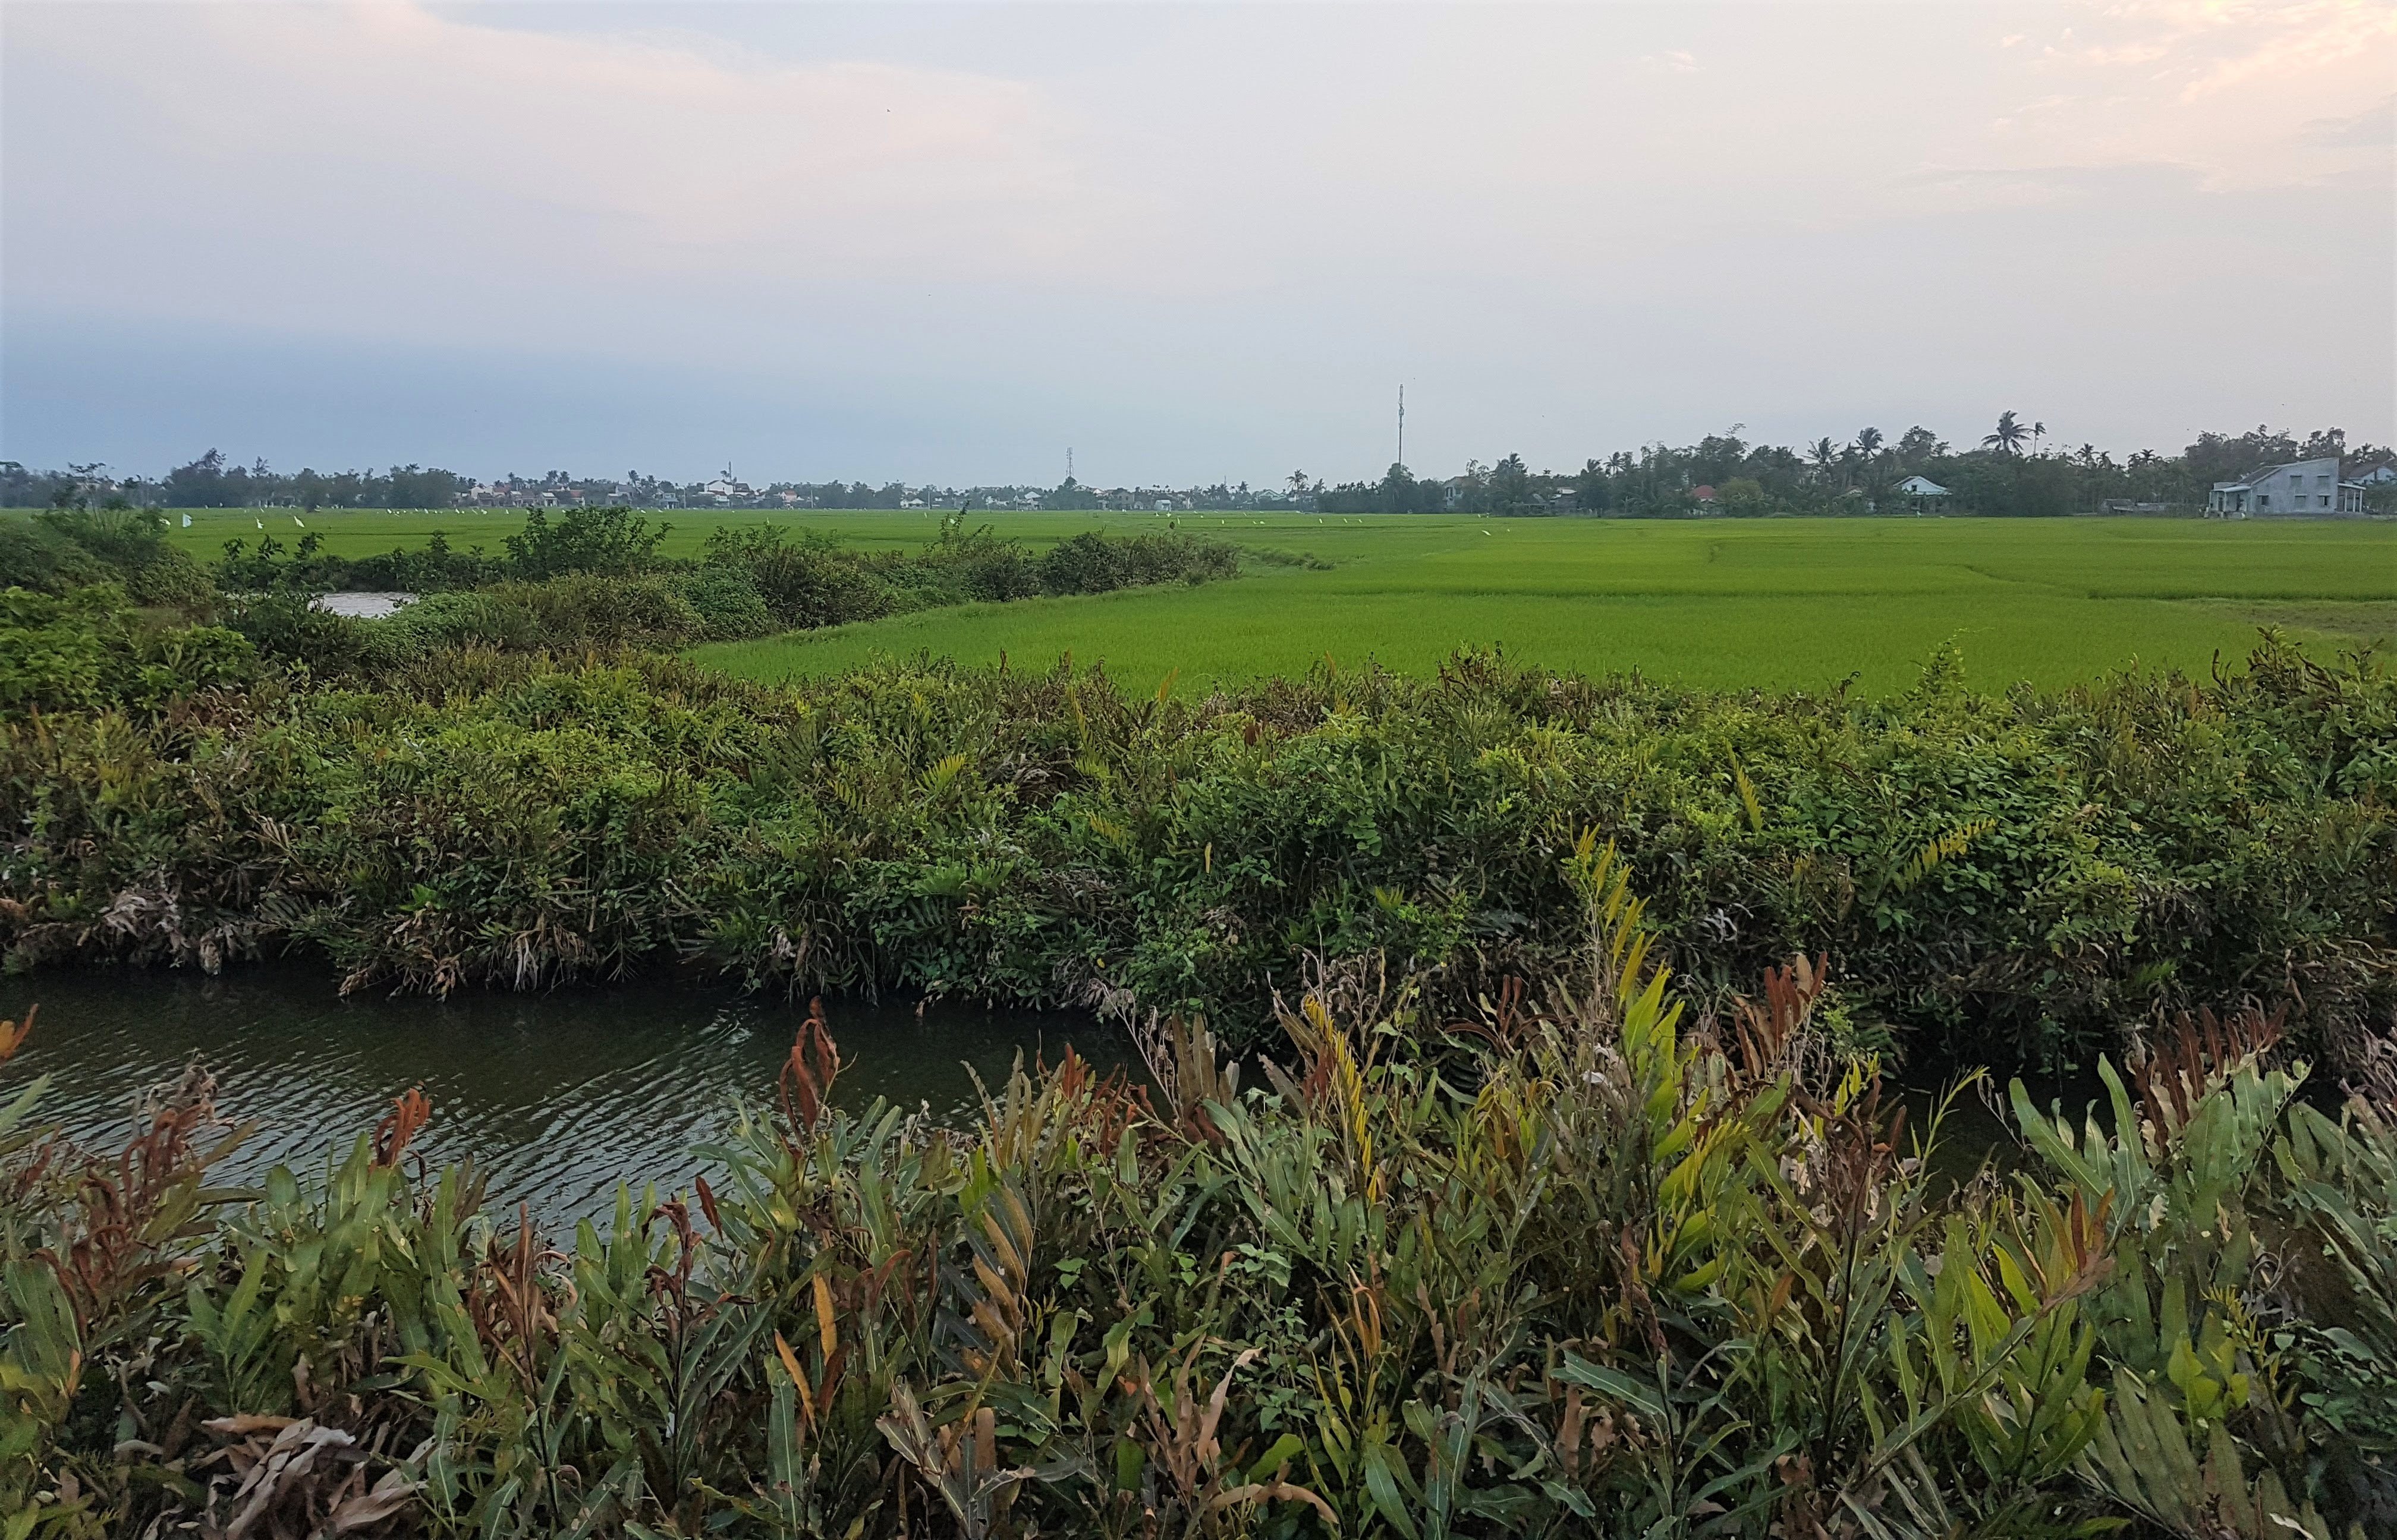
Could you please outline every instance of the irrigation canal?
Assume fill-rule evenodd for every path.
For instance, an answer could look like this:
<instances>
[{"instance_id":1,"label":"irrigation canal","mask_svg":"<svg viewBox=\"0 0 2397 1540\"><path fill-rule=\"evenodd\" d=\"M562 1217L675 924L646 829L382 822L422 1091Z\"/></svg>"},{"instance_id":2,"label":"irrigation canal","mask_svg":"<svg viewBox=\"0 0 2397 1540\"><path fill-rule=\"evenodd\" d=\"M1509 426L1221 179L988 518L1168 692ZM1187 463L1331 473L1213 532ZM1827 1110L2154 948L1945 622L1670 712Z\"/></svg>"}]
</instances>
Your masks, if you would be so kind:
<instances>
[{"instance_id":1,"label":"irrigation canal","mask_svg":"<svg viewBox=\"0 0 2397 1540\"><path fill-rule=\"evenodd\" d=\"M416 1145L433 1162L470 1156L488 1175L489 1205L529 1204L552 1225L607 1212L619 1177L683 1190L697 1168L688 1151L728 1121L736 1095L768 1105L807 1003L685 985L641 985L526 995L464 992L448 999L341 998L320 970L248 969L216 979L142 971L52 972L0 980L0 1017L20 1021L28 1003L40 1005L34 1035L0 1074L0 1097L10 1098L37 1074L52 1077L38 1115L95 1148L114 1148L130 1130L134 1097L144 1088L178 1078L194 1057L216 1077L219 1109L261 1127L219 1172L229 1182L250 1182L279 1162L305 1172L374 1126L396 1094L421 1084L434 1104L434 1119ZM878 1096L945 1116L970 1108L976 1095L971 1069L997 1091L1019 1052L1057 1058L1067 1042L1104 1065L1121 1062L1127 1051L1118 1035L1081 1016L888 1005L846 1001L827 1007L845 1064L835 1099L853 1107Z\"/></svg>"},{"instance_id":2,"label":"irrigation canal","mask_svg":"<svg viewBox=\"0 0 2397 1540\"><path fill-rule=\"evenodd\" d=\"M38 1001L36 1031L0 1076L0 1098L11 1098L36 1074L52 1077L36 1121L57 1122L87 1146L114 1150L130 1131L135 1098L199 1062L215 1077L220 1111L261 1125L218 1173L226 1184L250 1183L276 1163L318 1170L380 1119L395 1095L421 1084L434 1104L434 1120L414 1146L434 1163L469 1156L487 1175L489 1207L525 1203L553 1226L609 1212L619 1178L682 1191L699 1168L690 1151L727 1124L738 1097L769 1105L807 1002L685 984L638 984L528 995L463 991L447 1000L370 995L342 999L320 970L281 966L240 970L219 978L133 971L64 971L0 979L0 1017L15 1020ZM826 1009L845 1063L835 1099L855 1108L876 1097L951 1118L974 1105L976 1075L996 1091L1020 1053L1058 1058L1067 1042L1105 1068L1131 1059L1121 1036L1084 1015L840 1001ZM1960 1180L2014 1145L2009 1124L1987 1094L1965 1093L1955 1105L1936 1164ZM2042 1105L2058 1092L2075 1109L2100 1094L2092 1077L2035 1082ZM1901 1091L1919 1129L1946 1074L1927 1071Z\"/></svg>"}]
</instances>

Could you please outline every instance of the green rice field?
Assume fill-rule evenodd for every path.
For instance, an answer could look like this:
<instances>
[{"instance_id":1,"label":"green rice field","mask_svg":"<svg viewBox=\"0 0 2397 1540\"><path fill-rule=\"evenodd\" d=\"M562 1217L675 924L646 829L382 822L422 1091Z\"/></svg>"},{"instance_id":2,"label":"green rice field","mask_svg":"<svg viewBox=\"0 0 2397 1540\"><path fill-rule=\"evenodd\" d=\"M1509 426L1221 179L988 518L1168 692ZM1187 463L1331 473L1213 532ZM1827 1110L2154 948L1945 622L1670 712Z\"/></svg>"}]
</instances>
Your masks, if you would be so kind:
<instances>
[{"instance_id":1,"label":"green rice field","mask_svg":"<svg viewBox=\"0 0 2397 1540\"><path fill-rule=\"evenodd\" d=\"M1782 520L1669 522L1265 514L1177 516L1176 529L1229 539L1256 552L1315 557L1330 569L1256 559L1238 583L929 610L861 624L699 649L693 655L731 673L770 681L843 669L877 654L928 653L1035 668L1068 653L1138 690L1303 670L1328 657L1337 665L1426 670L1461 647L1495 648L1520 661L1592 673L1629 670L1698 686L1904 688L1935 648L1953 638L1976 686L2061 685L2133 664L2195 669L2245 654L2263 625L2279 625L2321 654L2397 636L2397 528L2384 523L2213 523L2181 520ZM360 513L303 516L331 551L360 555L448 532L454 544L497 547L521 516L513 512ZM690 554L718 524L768 522L823 529L854 544L916 546L937 532L934 512L673 512L669 553ZM1094 527L1125 532L1160 526L1160 515L990 514L987 523L1038 545ZM208 510L175 536L204 556L261 522L288 542L300 533L288 511Z\"/></svg>"}]
</instances>

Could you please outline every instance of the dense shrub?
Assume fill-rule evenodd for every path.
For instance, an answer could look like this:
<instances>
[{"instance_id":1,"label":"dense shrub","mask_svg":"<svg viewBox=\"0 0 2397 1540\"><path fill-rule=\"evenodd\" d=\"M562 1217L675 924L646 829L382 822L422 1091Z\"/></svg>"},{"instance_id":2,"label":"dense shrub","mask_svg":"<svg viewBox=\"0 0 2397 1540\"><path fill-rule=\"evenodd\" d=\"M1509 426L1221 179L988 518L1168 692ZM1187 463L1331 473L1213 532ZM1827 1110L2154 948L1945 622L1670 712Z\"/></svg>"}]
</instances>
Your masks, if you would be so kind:
<instances>
[{"instance_id":1,"label":"dense shrub","mask_svg":"<svg viewBox=\"0 0 2397 1540\"><path fill-rule=\"evenodd\" d=\"M214 607L217 592L206 569L187 551L162 544L154 553L130 569L124 581L127 596L137 604L196 613L206 612Z\"/></svg>"},{"instance_id":2,"label":"dense shrub","mask_svg":"<svg viewBox=\"0 0 2397 1540\"><path fill-rule=\"evenodd\" d=\"M251 643L260 654L321 676L338 676L372 659L368 630L358 622L316 609L310 595L300 591L281 590L234 597L227 605L226 624Z\"/></svg>"},{"instance_id":3,"label":"dense shrub","mask_svg":"<svg viewBox=\"0 0 2397 1540\"><path fill-rule=\"evenodd\" d=\"M432 593L386 618L356 624L366 637L365 657L375 669L387 669L416 663L451 647L528 650L542 645L541 621L531 605L517 594L489 591Z\"/></svg>"},{"instance_id":4,"label":"dense shrub","mask_svg":"<svg viewBox=\"0 0 2397 1540\"><path fill-rule=\"evenodd\" d=\"M806 629L876 618L891 611L899 602L882 569L811 530L789 540L774 527L760 525L744 529L724 528L712 532L704 549L705 564L746 572L779 628Z\"/></svg>"},{"instance_id":5,"label":"dense shrub","mask_svg":"<svg viewBox=\"0 0 2397 1540\"><path fill-rule=\"evenodd\" d=\"M525 605L535 618L542 645L562 649L609 648L638 642L672 647L706 638L706 623L670 574L650 572L619 576L591 571L569 571L541 583L504 583L486 591L498 602Z\"/></svg>"},{"instance_id":6,"label":"dense shrub","mask_svg":"<svg viewBox=\"0 0 2397 1540\"><path fill-rule=\"evenodd\" d=\"M189 554L166 542L166 517L156 510L118 507L97 510L74 509L43 513L30 519L0 518L0 585L60 596L87 584L114 583L136 604L203 615L213 607L215 590L206 572Z\"/></svg>"},{"instance_id":7,"label":"dense shrub","mask_svg":"<svg viewBox=\"0 0 2397 1540\"><path fill-rule=\"evenodd\" d=\"M1021 542L998 536L986 527L969 531L954 517L946 522L939 540L923 550L911 575L916 584L930 590L931 602L1002 602L1035 596L1044 592L1040 567Z\"/></svg>"},{"instance_id":8,"label":"dense shrub","mask_svg":"<svg viewBox=\"0 0 2397 1540\"><path fill-rule=\"evenodd\" d=\"M701 621L707 640L720 640L759 636L777 629L776 620L749 571L737 565L707 564L677 574L677 590Z\"/></svg>"},{"instance_id":9,"label":"dense shrub","mask_svg":"<svg viewBox=\"0 0 2397 1540\"><path fill-rule=\"evenodd\" d=\"M835 1537L1619 1537L1623 1540L2073 1540L2123 1530L2177 1540L2376 1540L2397 1524L2397 1084L2385 1073L2334 1117L2307 1103L2265 1017L2206 1018L2164 1035L2082 1127L2012 1095L2028 1149L2012 1183L1940 1176L1941 1118L1909 1143L1871 1065L1844 1058L1818 1021L1823 980L1801 964L1713 1022L1687 1018L1607 862L1580 841L1559 874L1581 895L1587 959L1535 1005L1512 992L1444 1039L1413 997L1334 970L1288 1011L1262 1088L1184 1023L1147 1035L1150 1085L1099 1078L1081 1059L1015 1073L962 1129L836 1101L840 1055L820 1015L800 1030L771 1108L741 1108L679 1197L644 1172L618 1189L613 1213L555 1243L463 1166L424 1170L411 1146L434 1110L418 1091L320 1165L276 1167L248 1194L210 1183L227 1130L201 1072L151 1098L122 1151L83 1152L39 1127L40 1082L0 1105L0 1507L47 1540L163 1533Z\"/></svg>"},{"instance_id":10,"label":"dense shrub","mask_svg":"<svg viewBox=\"0 0 2397 1540\"><path fill-rule=\"evenodd\" d=\"M111 565L57 529L49 520L36 517L0 516L0 588L19 588L57 596L79 587L121 581L121 574Z\"/></svg>"},{"instance_id":11,"label":"dense shrub","mask_svg":"<svg viewBox=\"0 0 2397 1540\"><path fill-rule=\"evenodd\" d=\"M658 549L667 530L623 508L572 509L556 520L535 509L502 560L453 551L438 533L427 548L354 559L326 555L315 531L288 551L275 535L229 542L214 570L214 583L253 609L261 596L356 589L429 594L477 589L489 603L449 607L420 622L385 623L378 640L360 634L314 657L317 666L376 667L412 662L446 641L517 649L678 645L849 623L932 606L1105 591L1130 584L1203 581L1238 575L1238 554L1227 544L1178 535L1141 535L1125 541L1087 533L1036 559L1021 542L949 519L936 541L918 553L859 553L810 530L794 538L770 524L712 530L698 562L663 557ZM56 592L114 570L69 541L0 550L36 586ZM128 581L141 603L188 602L209 596L208 580L181 552L162 548L169 566ZM261 642L272 651L310 633L276 600L244 623L258 631L274 616L281 632Z\"/></svg>"},{"instance_id":12,"label":"dense shrub","mask_svg":"<svg viewBox=\"0 0 2397 1540\"><path fill-rule=\"evenodd\" d=\"M484 556L479 546L462 553L452 549L445 533L436 530L424 547L402 548L362 557L344 557L321 552L321 537L313 531L301 537L295 549L288 552L275 534L261 535L254 551L245 540L230 540L214 569L214 582L227 593L243 594L283 588L322 593L345 590L427 594L470 589L499 579L506 570L503 563Z\"/></svg>"},{"instance_id":13,"label":"dense shrub","mask_svg":"<svg viewBox=\"0 0 2397 1540\"><path fill-rule=\"evenodd\" d=\"M13 587L0 591L0 713L15 718L94 708L147 714L197 691L245 685L254 676L255 652L241 636L219 627L162 628L141 624L125 611L118 591L100 585L56 597Z\"/></svg>"},{"instance_id":14,"label":"dense shrub","mask_svg":"<svg viewBox=\"0 0 2397 1540\"><path fill-rule=\"evenodd\" d=\"M1551 963L1578 935L1555 852L1585 825L1621 841L1696 988L1721 990L1787 953L1828 951L1858 986L1853 1005L1922 1051L2075 1060L2163 1011L2246 996L2296 1001L2298 1029L2332 1051L2390 1014L2397 975L2397 680L2369 661L2327 670L2268 645L2243 669L2207 679L2138 673L2057 695L1964 693L1937 667L1911 697L1726 695L1553 676L1464 657L1432 679L1324 671L1195 700L1129 700L1104 676L896 663L774 692L651 656L569 663L435 651L374 687L263 691L246 711L154 723L130 736L97 711L0 729L0 939L20 964L73 956L194 961L204 935L237 954L315 949L354 980L435 989L483 980L519 986L684 964L797 986L891 986L1004 1001L1187 1007L1252 1019L1308 953L1386 956L1455 1003ZM550 604L541 626L604 641L643 594L699 623L673 589L595 578L495 593ZM100 920L133 891L172 894L176 932ZM255 608L237 620L265 650L313 660L349 643L264 632Z\"/></svg>"},{"instance_id":15,"label":"dense shrub","mask_svg":"<svg viewBox=\"0 0 2397 1540\"><path fill-rule=\"evenodd\" d=\"M661 524L652 529L645 517L625 507L573 508L553 523L543 509L531 509L520 532L506 538L509 574L520 580L538 581L570 572L624 575L648 569L659 565L659 547L672 527Z\"/></svg>"},{"instance_id":16,"label":"dense shrub","mask_svg":"<svg viewBox=\"0 0 2397 1540\"><path fill-rule=\"evenodd\" d=\"M1238 555L1228 544L1181 534L1146 533L1114 541L1095 532L1085 532L1059 542L1038 560L1039 578L1044 591L1058 595L1102 593L1121 587L1180 581L1193 583L1237 575Z\"/></svg>"}]
</instances>

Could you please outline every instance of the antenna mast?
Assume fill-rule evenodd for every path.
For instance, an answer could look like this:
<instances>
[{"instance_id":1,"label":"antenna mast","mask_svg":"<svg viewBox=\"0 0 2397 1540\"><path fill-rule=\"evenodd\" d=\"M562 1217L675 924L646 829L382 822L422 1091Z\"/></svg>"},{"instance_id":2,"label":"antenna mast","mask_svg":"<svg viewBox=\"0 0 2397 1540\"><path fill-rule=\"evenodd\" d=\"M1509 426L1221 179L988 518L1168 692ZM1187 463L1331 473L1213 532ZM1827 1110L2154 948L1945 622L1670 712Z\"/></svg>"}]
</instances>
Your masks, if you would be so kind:
<instances>
[{"instance_id":1,"label":"antenna mast","mask_svg":"<svg viewBox=\"0 0 2397 1540\"><path fill-rule=\"evenodd\" d=\"M1074 449L1069 446L1067 452L1067 480L1073 480L1075 475L1074 460Z\"/></svg>"},{"instance_id":2,"label":"antenna mast","mask_svg":"<svg viewBox=\"0 0 2397 1540\"><path fill-rule=\"evenodd\" d=\"M1398 463L1402 469L1404 464L1403 450L1405 410L1404 406L1404 392L1402 382L1398 388Z\"/></svg>"}]
</instances>

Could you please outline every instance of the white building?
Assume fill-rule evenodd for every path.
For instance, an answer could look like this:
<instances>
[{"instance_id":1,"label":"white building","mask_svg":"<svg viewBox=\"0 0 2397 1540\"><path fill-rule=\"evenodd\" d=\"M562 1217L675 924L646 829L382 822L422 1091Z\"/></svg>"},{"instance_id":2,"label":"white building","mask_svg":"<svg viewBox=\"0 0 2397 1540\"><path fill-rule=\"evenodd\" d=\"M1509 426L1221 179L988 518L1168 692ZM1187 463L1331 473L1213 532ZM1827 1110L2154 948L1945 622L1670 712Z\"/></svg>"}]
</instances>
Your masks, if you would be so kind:
<instances>
[{"instance_id":1,"label":"white building","mask_svg":"<svg viewBox=\"0 0 2397 1540\"><path fill-rule=\"evenodd\" d=\"M1920 475L1908 475L1895 489L1902 494L1919 497L1945 497L1950 495L1948 489Z\"/></svg>"},{"instance_id":2,"label":"white building","mask_svg":"<svg viewBox=\"0 0 2397 1540\"><path fill-rule=\"evenodd\" d=\"M2337 457L2323 457L2260 468L2240 480L2216 483L2209 499L2208 511L2228 516L2335 516L2364 513L2364 485L2340 479Z\"/></svg>"}]
</instances>

